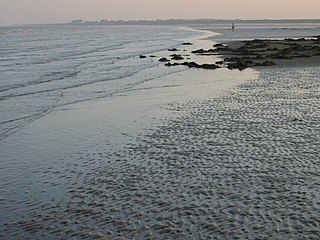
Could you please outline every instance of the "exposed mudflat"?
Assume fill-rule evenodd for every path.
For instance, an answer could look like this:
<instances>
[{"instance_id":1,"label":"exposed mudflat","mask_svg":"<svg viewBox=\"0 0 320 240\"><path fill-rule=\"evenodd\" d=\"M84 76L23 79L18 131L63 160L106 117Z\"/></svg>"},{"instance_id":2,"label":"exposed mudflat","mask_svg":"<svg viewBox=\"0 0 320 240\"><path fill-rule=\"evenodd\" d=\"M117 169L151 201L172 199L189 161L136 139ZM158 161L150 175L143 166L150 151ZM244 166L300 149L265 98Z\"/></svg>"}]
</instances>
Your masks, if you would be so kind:
<instances>
[{"instance_id":1,"label":"exposed mudflat","mask_svg":"<svg viewBox=\"0 0 320 240\"><path fill-rule=\"evenodd\" d=\"M320 83L316 77L319 72L318 68L300 69L273 68L273 74L262 69L260 79L245 83L219 97L203 101L196 101L183 104L173 103L167 107L175 113L176 118L164 120L162 125L148 131L136 139L122 151L106 152L101 145L95 149L79 154L83 166L70 166L68 174L81 175L83 180L74 183L69 189L70 201L56 205L45 204L35 202L33 210L29 210L21 220L6 222L1 227L0 237L24 238L131 239L320 239L320 105ZM92 162L100 162L102 167L82 171Z\"/></svg>"}]
</instances>

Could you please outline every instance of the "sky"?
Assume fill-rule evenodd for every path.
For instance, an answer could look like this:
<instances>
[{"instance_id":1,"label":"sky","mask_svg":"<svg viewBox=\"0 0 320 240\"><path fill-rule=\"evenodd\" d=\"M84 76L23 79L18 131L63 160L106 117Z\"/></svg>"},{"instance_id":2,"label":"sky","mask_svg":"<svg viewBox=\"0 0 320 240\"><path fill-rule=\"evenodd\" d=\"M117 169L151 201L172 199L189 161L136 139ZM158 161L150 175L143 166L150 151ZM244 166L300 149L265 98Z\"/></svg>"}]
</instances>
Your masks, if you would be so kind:
<instances>
[{"instance_id":1,"label":"sky","mask_svg":"<svg viewBox=\"0 0 320 240\"><path fill-rule=\"evenodd\" d=\"M0 0L0 25L24 24L37 23L56 23L69 22L74 19L93 20L99 20L103 19L114 20L134 20L145 19L149 20L158 19L175 19L179 18L190 19L206 18L223 19L320 19L320 0Z\"/></svg>"}]
</instances>

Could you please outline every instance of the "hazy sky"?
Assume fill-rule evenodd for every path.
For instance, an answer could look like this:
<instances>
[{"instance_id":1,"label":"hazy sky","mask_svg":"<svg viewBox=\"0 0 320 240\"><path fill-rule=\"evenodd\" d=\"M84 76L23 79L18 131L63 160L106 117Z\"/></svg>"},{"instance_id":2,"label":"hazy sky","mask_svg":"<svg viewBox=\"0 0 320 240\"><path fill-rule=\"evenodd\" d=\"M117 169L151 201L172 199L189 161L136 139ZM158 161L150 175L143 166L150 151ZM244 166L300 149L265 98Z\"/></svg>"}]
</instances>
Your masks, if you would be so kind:
<instances>
[{"instance_id":1,"label":"hazy sky","mask_svg":"<svg viewBox=\"0 0 320 240\"><path fill-rule=\"evenodd\" d=\"M320 18L320 0L0 0L0 25L6 25L22 23L51 23L68 22L74 19L95 20L105 19L114 20L123 19L127 20L132 19L154 19L185 18L191 18L242 19L267 19L302 18Z\"/></svg>"}]
</instances>

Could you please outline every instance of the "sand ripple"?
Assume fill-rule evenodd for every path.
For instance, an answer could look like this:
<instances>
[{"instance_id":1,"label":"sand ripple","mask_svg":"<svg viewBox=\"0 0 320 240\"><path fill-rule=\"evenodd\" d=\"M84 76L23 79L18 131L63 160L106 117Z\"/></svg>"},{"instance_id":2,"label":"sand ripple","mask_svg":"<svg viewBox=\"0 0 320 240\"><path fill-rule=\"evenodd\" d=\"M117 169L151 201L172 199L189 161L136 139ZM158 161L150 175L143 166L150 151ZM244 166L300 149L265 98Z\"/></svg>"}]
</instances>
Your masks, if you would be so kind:
<instances>
[{"instance_id":1,"label":"sand ripple","mask_svg":"<svg viewBox=\"0 0 320 240\"><path fill-rule=\"evenodd\" d=\"M320 140L320 82L311 76L301 78L301 74L318 74L311 69L307 69L303 72L292 69L273 69L276 78L269 73L261 72L261 79L243 84L218 98L181 104L172 104L167 107L176 113L176 118L164 121L162 125L150 130L145 134L137 137L137 143L130 144L121 151L113 153L104 152L103 146L83 154L82 158L87 158L87 164L93 161L101 161L103 167L86 171L75 171L83 176L83 180L69 190L70 201L59 205L39 206L19 221L11 221L2 226L3 231L0 236L52 238L103 239L274 239L320 239L320 156L319 152Z\"/></svg>"}]
</instances>

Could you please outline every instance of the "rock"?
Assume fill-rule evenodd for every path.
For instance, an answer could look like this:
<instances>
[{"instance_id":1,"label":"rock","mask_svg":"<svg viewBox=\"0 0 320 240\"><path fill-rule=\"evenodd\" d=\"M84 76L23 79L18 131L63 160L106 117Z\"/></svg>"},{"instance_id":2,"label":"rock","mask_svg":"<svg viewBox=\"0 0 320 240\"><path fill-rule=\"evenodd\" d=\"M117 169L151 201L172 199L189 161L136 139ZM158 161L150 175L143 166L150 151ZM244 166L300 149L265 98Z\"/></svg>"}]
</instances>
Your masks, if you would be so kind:
<instances>
[{"instance_id":1,"label":"rock","mask_svg":"<svg viewBox=\"0 0 320 240\"><path fill-rule=\"evenodd\" d=\"M146 58L146 56L144 55L140 55L140 59Z\"/></svg>"},{"instance_id":2,"label":"rock","mask_svg":"<svg viewBox=\"0 0 320 240\"><path fill-rule=\"evenodd\" d=\"M214 64L202 64L201 66L200 64L200 68L211 70L216 70L214 69L220 68L218 65Z\"/></svg>"},{"instance_id":3,"label":"rock","mask_svg":"<svg viewBox=\"0 0 320 240\"><path fill-rule=\"evenodd\" d=\"M279 53L275 54L272 54L271 57L275 59L292 59L292 57L288 55Z\"/></svg>"},{"instance_id":4,"label":"rock","mask_svg":"<svg viewBox=\"0 0 320 240\"><path fill-rule=\"evenodd\" d=\"M272 61L265 61L261 63L256 63L256 66L273 66L276 64Z\"/></svg>"},{"instance_id":5,"label":"rock","mask_svg":"<svg viewBox=\"0 0 320 240\"><path fill-rule=\"evenodd\" d=\"M312 55L304 54L300 54L295 57L300 58L310 58L311 56Z\"/></svg>"},{"instance_id":6,"label":"rock","mask_svg":"<svg viewBox=\"0 0 320 240\"><path fill-rule=\"evenodd\" d=\"M228 51L232 51L233 50L228 47L230 46L226 46L222 44L215 44L214 47L216 48L215 51L222 52Z\"/></svg>"},{"instance_id":7,"label":"rock","mask_svg":"<svg viewBox=\"0 0 320 240\"><path fill-rule=\"evenodd\" d=\"M150 58L155 58L157 56L154 55L150 55Z\"/></svg>"},{"instance_id":8,"label":"rock","mask_svg":"<svg viewBox=\"0 0 320 240\"><path fill-rule=\"evenodd\" d=\"M178 51L178 49L174 48L170 49L167 50L169 51Z\"/></svg>"},{"instance_id":9,"label":"rock","mask_svg":"<svg viewBox=\"0 0 320 240\"><path fill-rule=\"evenodd\" d=\"M183 60L184 59L181 55L173 54L171 56L172 58L170 59L175 60Z\"/></svg>"},{"instance_id":10,"label":"rock","mask_svg":"<svg viewBox=\"0 0 320 240\"><path fill-rule=\"evenodd\" d=\"M244 62L239 60L239 61L229 63L227 66L227 68L231 70L236 69L240 70L241 71L247 68L248 68L248 64L247 64Z\"/></svg>"},{"instance_id":11,"label":"rock","mask_svg":"<svg viewBox=\"0 0 320 240\"><path fill-rule=\"evenodd\" d=\"M210 49L206 50L202 49L200 49L192 51L192 53L197 54L201 54L212 53L216 51L215 49Z\"/></svg>"},{"instance_id":12,"label":"rock","mask_svg":"<svg viewBox=\"0 0 320 240\"><path fill-rule=\"evenodd\" d=\"M254 48L266 48L268 45L265 43L260 43L262 44L258 44L254 45Z\"/></svg>"},{"instance_id":13,"label":"rock","mask_svg":"<svg viewBox=\"0 0 320 240\"><path fill-rule=\"evenodd\" d=\"M169 60L167 58L163 57L164 58L160 58L159 61L162 62L168 62Z\"/></svg>"},{"instance_id":14,"label":"rock","mask_svg":"<svg viewBox=\"0 0 320 240\"><path fill-rule=\"evenodd\" d=\"M205 52L205 50L203 49L200 49L192 51L192 53L199 54L201 54Z\"/></svg>"},{"instance_id":15,"label":"rock","mask_svg":"<svg viewBox=\"0 0 320 240\"><path fill-rule=\"evenodd\" d=\"M183 63L182 64L182 65L187 66L190 68L194 68L193 67L195 68L199 66L197 63L193 62L185 62Z\"/></svg>"},{"instance_id":16,"label":"rock","mask_svg":"<svg viewBox=\"0 0 320 240\"><path fill-rule=\"evenodd\" d=\"M171 63L169 62L165 64L165 66L169 66L167 67L182 65L179 63Z\"/></svg>"},{"instance_id":17,"label":"rock","mask_svg":"<svg viewBox=\"0 0 320 240\"><path fill-rule=\"evenodd\" d=\"M214 69L221 68L218 65L214 64L198 64L194 62L185 62L180 65L182 65L186 66L190 68L198 68L214 70Z\"/></svg>"},{"instance_id":18,"label":"rock","mask_svg":"<svg viewBox=\"0 0 320 240\"><path fill-rule=\"evenodd\" d=\"M263 40L259 39L255 39L250 42L252 43L259 43L263 42Z\"/></svg>"},{"instance_id":19,"label":"rock","mask_svg":"<svg viewBox=\"0 0 320 240\"><path fill-rule=\"evenodd\" d=\"M181 45L193 45L193 44L189 42L186 42Z\"/></svg>"}]
</instances>

